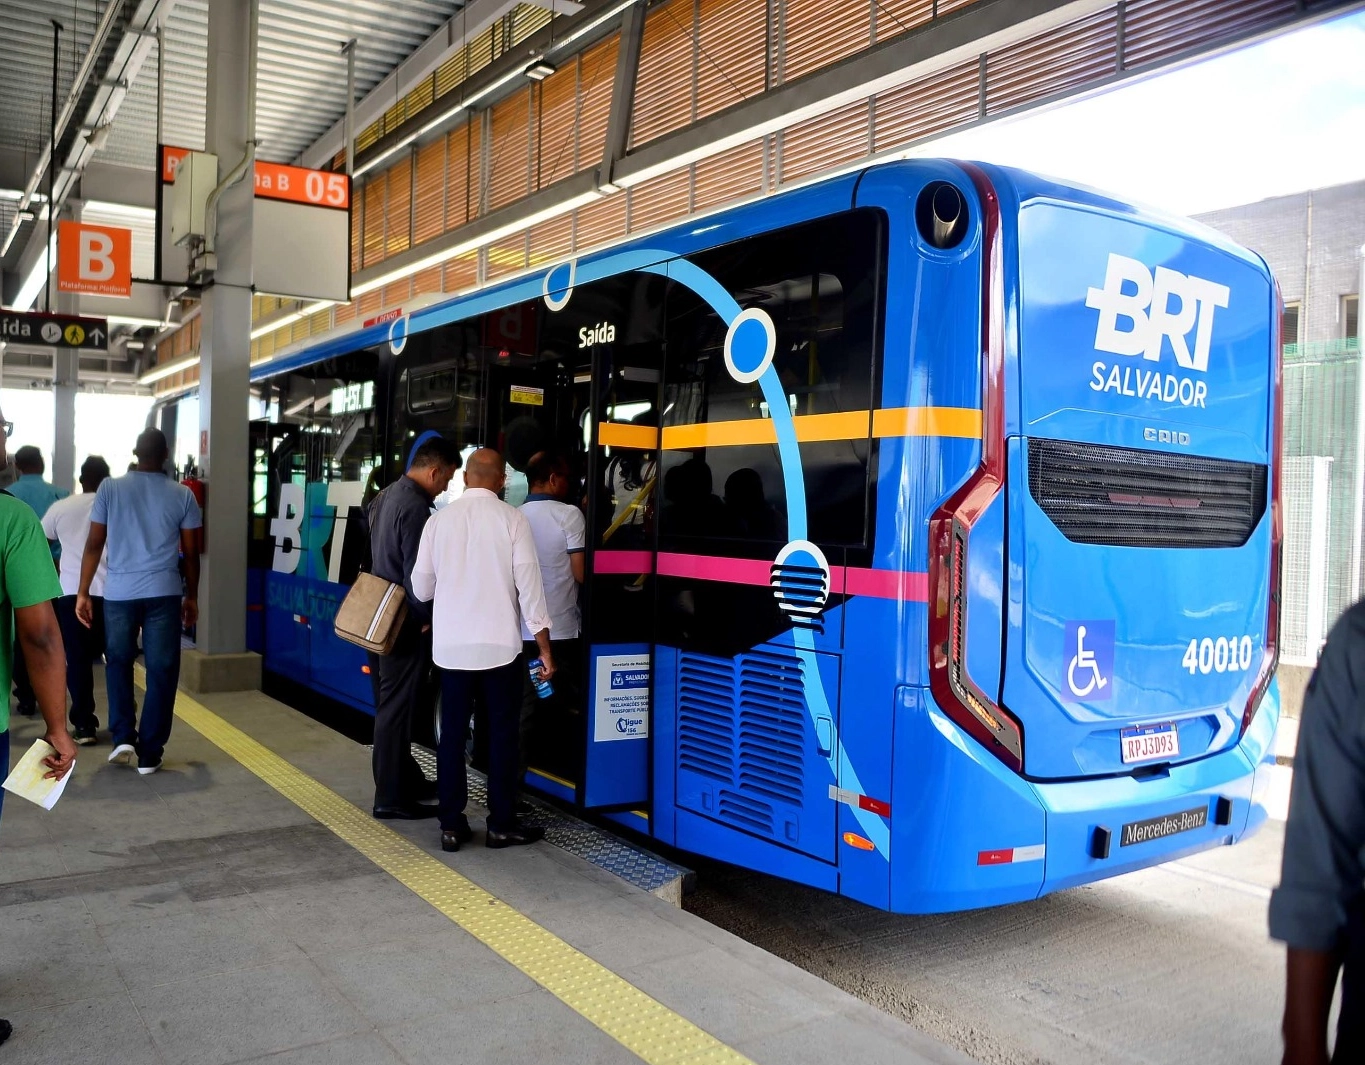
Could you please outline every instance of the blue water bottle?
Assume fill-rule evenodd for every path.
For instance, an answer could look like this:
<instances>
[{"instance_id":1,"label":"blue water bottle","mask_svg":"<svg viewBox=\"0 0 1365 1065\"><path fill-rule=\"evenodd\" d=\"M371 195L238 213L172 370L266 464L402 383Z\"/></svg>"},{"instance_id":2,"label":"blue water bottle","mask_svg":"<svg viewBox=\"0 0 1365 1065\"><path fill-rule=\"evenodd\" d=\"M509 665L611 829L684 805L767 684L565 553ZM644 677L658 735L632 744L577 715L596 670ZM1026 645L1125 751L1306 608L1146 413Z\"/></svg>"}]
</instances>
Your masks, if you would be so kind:
<instances>
[{"instance_id":1,"label":"blue water bottle","mask_svg":"<svg viewBox=\"0 0 1365 1065\"><path fill-rule=\"evenodd\" d=\"M529 664L529 672L531 681L539 698L544 699L549 698L553 692L552 684L547 680L542 678L541 674L542 662L538 657Z\"/></svg>"}]
</instances>

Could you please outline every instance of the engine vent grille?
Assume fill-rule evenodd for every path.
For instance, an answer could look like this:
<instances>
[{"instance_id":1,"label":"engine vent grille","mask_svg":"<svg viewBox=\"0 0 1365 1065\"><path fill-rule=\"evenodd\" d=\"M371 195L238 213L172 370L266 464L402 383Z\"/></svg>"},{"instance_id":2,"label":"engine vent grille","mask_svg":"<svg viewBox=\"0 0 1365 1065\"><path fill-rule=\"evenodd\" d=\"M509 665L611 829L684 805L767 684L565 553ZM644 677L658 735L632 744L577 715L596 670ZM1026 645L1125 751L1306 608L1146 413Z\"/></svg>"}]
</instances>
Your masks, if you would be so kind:
<instances>
[{"instance_id":1,"label":"engine vent grille","mask_svg":"<svg viewBox=\"0 0 1365 1065\"><path fill-rule=\"evenodd\" d=\"M1029 440L1029 489L1036 503L1070 541L1100 545L1163 548L1237 547L1245 544L1263 517L1266 505L1267 469L1265 465L1035 438Z\"/></svg>"}]
</instances>

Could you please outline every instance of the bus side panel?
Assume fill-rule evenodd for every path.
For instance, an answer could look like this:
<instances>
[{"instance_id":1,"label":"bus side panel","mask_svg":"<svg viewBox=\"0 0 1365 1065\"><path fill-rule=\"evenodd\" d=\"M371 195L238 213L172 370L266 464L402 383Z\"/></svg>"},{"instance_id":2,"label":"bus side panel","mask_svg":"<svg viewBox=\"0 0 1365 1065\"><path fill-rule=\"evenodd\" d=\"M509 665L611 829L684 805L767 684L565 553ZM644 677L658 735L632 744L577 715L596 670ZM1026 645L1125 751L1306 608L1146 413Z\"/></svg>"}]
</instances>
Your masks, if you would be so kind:
<instances>
[{"instance_id":1,"label":"bus side panel","mask_svg":"<svg viewBox=\"0 0 1365 1065\"><path fill-rule=\"evenodd\" d=\"M265 655L265 581L267 571L257 567L252 567L247 570L248 591L247 598L246 641L247 650L263 656Z\"/></svg>"},{"instance_id":2,"label":"bus side panel","mask_svg":"<svg viewBox=\"0 0 1365 1065\"><path fill-rule=\"evenodd\" d=\"M651 674L650 646L643 643L592 644L588 657L588 674L585 680L586 699L584 720L587 750L583 795L584 806L592 807L639 803L648 793L648 748L650 728Z\"/></svg>"},{"instance_id":3,"label":"bus side panel","mask_svg":"<svg viewBox=\"0 0 1365 1065\"><path fill-rule=\"evenodd\" d=\"M653 697L650 728L653 776L652 783L652 806L650 812L650 830L654 837L670 845L678 845L676 830L677 764L677 689L676 680L679 662L679 651L673 647L655 646L653 662Z\"/></svg>"},{"instance_id":4,"label":"bus side panel","mask_svg":"<svg viewBox=\"0 0 1365 1065\"><path fill-rule=\"evenodd\" d=\"M895 699L895 794L893 800L893 887L890 909L904 913L948 912L1028 900L1038 896L1045 872L1046 823L1033 787L1002 764L938 710L927 688L900 688Z\"/></svg>"},{"instance_id":5,"label":"bus side panel","mask_svg":"<svg viewBox=\"0 0 1365 1065\"><path fill-rule=\"evenodd\" d=\"M298 681L304 681L310 676L309 621L311 607L310 582L300 577L271 570L264 575L264 669Z\"/></svg>"}]
</instances>

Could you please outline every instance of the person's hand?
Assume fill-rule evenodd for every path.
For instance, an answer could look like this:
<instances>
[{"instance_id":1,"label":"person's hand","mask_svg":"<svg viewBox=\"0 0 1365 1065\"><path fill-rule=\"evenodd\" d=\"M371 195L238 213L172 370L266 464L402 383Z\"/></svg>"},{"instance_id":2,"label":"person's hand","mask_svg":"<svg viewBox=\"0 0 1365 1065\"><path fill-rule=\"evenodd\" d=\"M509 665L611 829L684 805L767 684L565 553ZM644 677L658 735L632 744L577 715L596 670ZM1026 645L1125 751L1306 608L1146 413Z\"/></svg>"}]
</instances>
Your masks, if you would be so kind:
<instances>
[{"instance_id":1,"label":"person's hand","mask_svg":"<svg viewBox=\"0 0 1365 1065\"><path fill-rule=\"evenodd\" d=\"M63 727L56 731L49 731L43 739L54 748L55 754L42 760L50 771L45 774L45 779L61 779L70 771L74 764L77 753L77 748L69 733Z\"/></svg>"},{"instance_id":2,"label":"person's hand","mask_svg":"<svg viewBox=\"0 0 1365 1065\"><path fill-rule=\"evenodd\" d=\"M93 621L93 604L90 595L81 593L77 595L75 613L79 622L88 629L92 627Z\"/></svg>"},{"instance_id":3,"label":"person's hand","mask_svg":"<svg viewBox=\"0 0 1365 1065\"><path fill-rule=\"evenodd\" d=\"M544 681L550 681L556 671L556 668L551 655L547 652L540 653L540 679Z\"/></svg>"},{"instance_id":4,"label":"person's hand","mask_svg":"<svg viewBox=\"0 0 1365 1065\"><path fill-rule=\"evenodd\" d=\"M424 634L430 631L432 627L430 624L425 624L421 626L420 632Z\"/></svg>"},{"instance_id":5,"label":"person's hand","mask_svg":"<svg viewBox=\"0 0 1365 1065\"><path fill-rule=\"evenodd\" d=\"M182 606L182 617L183 625L187 628L191 628L195 626L197 622L199 613L197 599L188 597L184 599Z\"/></svg>"}]
</instances>

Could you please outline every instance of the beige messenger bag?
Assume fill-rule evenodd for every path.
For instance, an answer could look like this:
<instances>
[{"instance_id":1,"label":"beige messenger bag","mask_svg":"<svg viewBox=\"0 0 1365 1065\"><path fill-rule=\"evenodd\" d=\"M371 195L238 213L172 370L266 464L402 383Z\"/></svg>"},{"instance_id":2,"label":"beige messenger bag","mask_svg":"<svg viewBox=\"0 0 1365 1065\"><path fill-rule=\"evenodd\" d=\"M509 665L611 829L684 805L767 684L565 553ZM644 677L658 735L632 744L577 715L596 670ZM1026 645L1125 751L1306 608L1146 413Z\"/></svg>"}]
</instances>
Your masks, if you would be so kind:
<instances>
[{"instance_id":1,"label":"beige messenger bag","mask_svg":"<svg viewBox=\"0 0 1365 1065\"><path fill-rule=\"evenodd\" d=\"M366 572L360 572L339 608L334 621L335 634L341 639L381 655L386 655L392 651L406 617L408 608L403 587Z\"/></svg>"}]
</instances>

